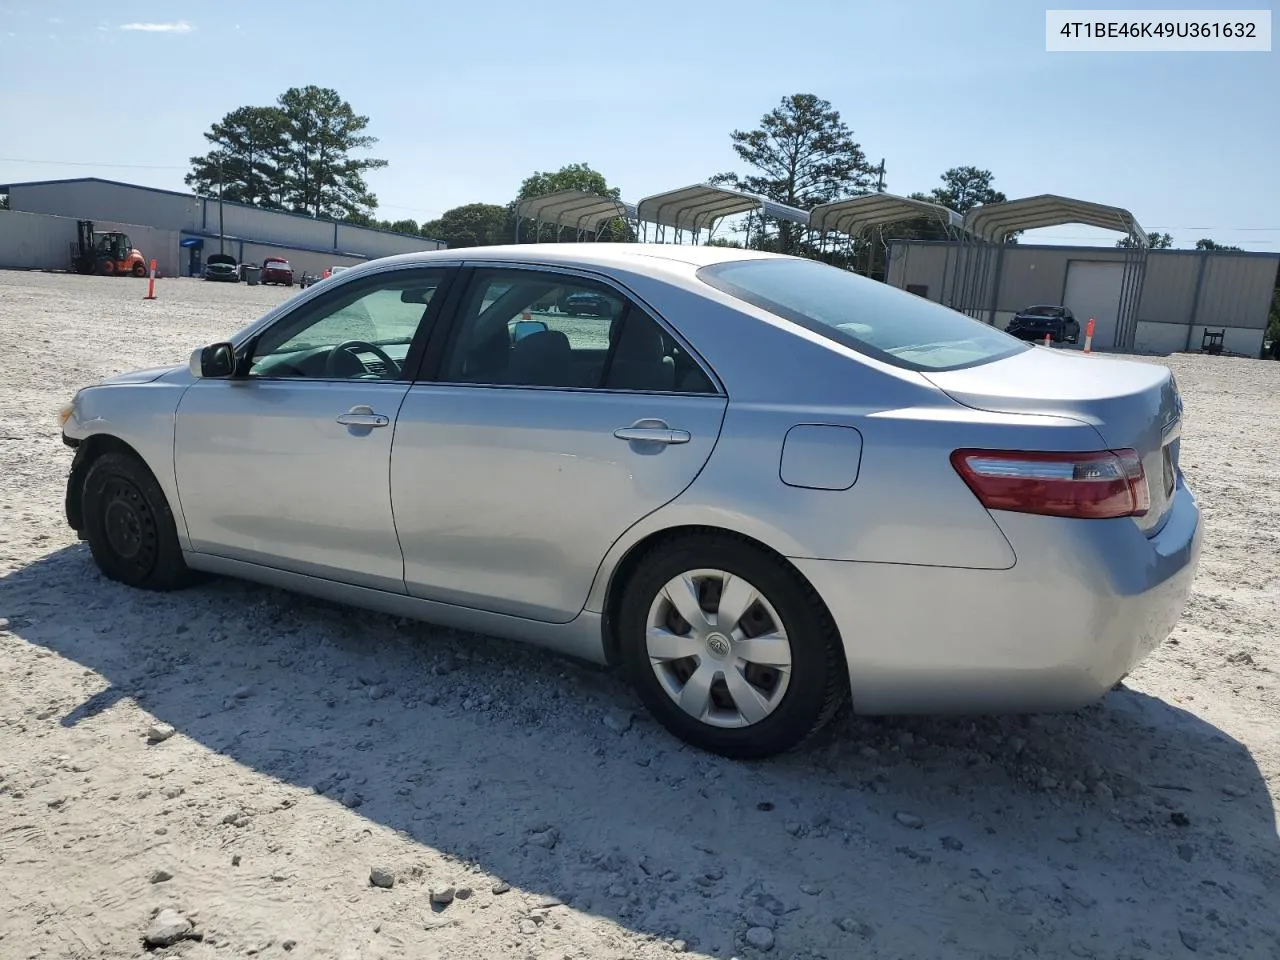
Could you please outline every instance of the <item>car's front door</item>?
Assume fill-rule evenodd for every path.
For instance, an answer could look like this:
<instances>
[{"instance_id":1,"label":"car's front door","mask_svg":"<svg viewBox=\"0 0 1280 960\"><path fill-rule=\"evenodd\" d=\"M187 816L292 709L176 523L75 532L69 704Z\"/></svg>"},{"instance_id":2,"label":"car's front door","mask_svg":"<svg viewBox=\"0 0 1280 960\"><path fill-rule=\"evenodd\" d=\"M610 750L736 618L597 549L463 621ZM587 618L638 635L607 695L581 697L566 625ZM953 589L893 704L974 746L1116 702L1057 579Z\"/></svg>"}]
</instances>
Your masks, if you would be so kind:
<instances>
[{"instance_id":1,"label":"car's front door","mask_svg":"<svg viewBox=\"0 0 1280 960\"><path fill-rule=\"evenodd\" d=\"M176 412L175 463L180 502L194 551L380 589L404 593L402 560L391 508L388 474L394 422L436 313L443 287L452 272L442 268L400 268L345 282L279 318L247 347L239 377L199 380L184 395Z\"/></svg>"},{"instance_id":2,"label":"car's front door","mask_svg":"<svg viewBox=\"0 0 1280 960\"><path fill-rule=\"evenodd\" d=\"M633 524L678 496L698 475L717 440L727 401L693 355L658 321L611 284L571 272L507 267L476 269L460 298L447 344L430 381L412 385L396 422L390 485L410 595L551 622L568 622L582 609L596 572L609 547ZM597 294L604 308L576 317L560 308L572 294Z\"/></svg>"}]
</instances>

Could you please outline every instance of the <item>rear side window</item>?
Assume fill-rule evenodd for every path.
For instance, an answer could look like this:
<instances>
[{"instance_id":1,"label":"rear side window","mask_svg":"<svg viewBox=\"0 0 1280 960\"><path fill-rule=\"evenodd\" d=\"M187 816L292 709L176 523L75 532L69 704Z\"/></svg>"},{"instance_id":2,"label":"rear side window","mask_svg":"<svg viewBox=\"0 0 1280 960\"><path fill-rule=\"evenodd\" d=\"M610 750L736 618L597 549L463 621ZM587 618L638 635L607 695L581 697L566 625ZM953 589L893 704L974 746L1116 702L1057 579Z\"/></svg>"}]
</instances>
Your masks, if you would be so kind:
<instances>
[{"instance_id":1,"label":"rear side window","mask_svg":"<svg viewBox=\"0 0 1280 960\"><path fill-rule=\"evenodd\" d=\"M1032 348L1008 334L949 308L884 284L814 260L768 259L725 262L701 268L696 274L706 284L875 359L914 371L942 371L970 367L1008 357Z\"/></svg>"}]
</instances>

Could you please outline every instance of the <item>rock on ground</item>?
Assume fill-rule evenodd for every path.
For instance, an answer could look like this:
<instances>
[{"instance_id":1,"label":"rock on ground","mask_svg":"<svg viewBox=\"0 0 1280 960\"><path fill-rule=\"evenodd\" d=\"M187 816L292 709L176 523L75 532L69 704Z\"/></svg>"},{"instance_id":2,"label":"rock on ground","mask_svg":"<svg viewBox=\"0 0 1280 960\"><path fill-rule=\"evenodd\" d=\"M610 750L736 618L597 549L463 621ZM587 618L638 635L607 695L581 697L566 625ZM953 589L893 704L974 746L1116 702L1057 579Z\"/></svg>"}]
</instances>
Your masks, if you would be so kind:
<instances>
[{"instance_id":1,"label":"rock on ground","mask_svg":"<svg viewBox=\"0 0 1280 960\"><path fill-rule=\"evenodd\" d=\"M193 932L193 925L189 920L169 907L159 912L148 927L144 937L144 945L151 947L163 947L170 946L188 937Z\"/></svg>"}]
</instances>

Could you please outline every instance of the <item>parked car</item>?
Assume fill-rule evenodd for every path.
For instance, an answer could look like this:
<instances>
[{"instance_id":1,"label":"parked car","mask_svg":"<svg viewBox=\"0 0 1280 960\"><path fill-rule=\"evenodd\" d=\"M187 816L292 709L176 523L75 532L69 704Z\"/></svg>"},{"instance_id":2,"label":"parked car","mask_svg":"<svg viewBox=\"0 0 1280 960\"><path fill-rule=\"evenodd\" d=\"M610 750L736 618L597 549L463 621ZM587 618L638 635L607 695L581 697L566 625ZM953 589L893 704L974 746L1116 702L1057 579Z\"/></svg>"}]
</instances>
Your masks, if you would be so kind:
<instances>
[{"instance_id":1,"label":"parked car","mask_svg":"<svg viewBox=\"0 0 1280 960\"><path fill-rule=\"evenodd\" d=\"M208 281L218 281L239 282L241 278L239 268L235 258L226 254L212 254L207 258L203 274L203 278Z\"/></svg>"},{"instance_id":2,"label":"parked car","mask_svg":"<svg viewBox=\"0 0 1280 960\"><path fill-rule=\"evenodd\" d=\"M1069 308L1059 305L1033 305L1018 311L1010 321L1006 329L1008 333L1023 340L1036 341L1043 341L1046 335L1050 336L1053 342L1078 343L1080 334L1080 325Z\"/></svg>"},{"instance_id":3,"label":"parked car","mask_svg":"<svg viewBox=\"0 0 1280 960\"><path fill-rule=\"evenodd\" d=\"M263 262L261 269L260 281L263 285L270 284L281 284L292 287L294 281L292 267L286 259L274 257L266 257Z\"/></svg>"},{"instance_id":4,"label":"parked car","mask_svg":"<svg viewBox=\"0 0 1280 960\"><path fill-rule=\"evenodd\" d=\"M579 291L566 296L563 301L565 311L572 316L588 315L595 316L608 316L610 309L610 301L602 295L592 292Z\"/></svg>"},{"instance_id":5,"label":"parked car","mask_svg":"<svg viewBox=\"0 0 1280 960\"><path fill-rule=\"evenodd\" d=\"M1200 509L1178 466L1183 403L1166 366L1040 349L926 299L815 261L730 248L586 243L436 251L367 262L290 299L226 340L195 349L186 365L120 375L79 391L61 414L64 441L76 449L66 488L66 516L107 578L144 589L176 590L201 572L235 576L385 612L520 639L623 669L657 720L692 745L733 757L763 757L791 747L822 726L848 697L861 714L1070 710L1097 700L1167 637L1185 604L1201 549ZM621 302L617 314L559 330L554 320L523 321L525 311L558 287Z\"/></svg>"}]
</instances>

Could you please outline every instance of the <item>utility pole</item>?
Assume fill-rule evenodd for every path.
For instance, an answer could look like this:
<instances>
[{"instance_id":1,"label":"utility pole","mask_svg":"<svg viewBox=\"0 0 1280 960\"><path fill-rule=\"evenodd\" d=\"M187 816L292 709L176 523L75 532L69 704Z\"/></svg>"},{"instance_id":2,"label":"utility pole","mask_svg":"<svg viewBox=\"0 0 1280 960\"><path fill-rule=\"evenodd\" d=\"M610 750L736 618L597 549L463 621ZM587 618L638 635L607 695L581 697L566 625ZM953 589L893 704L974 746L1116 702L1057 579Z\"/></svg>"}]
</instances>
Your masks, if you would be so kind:
<instances>
[{"instance_id":1,"label":"utility pole","mask_svg":"<svg viewBox=\"0 0 1280 960\"><path fill-rule=\"evenodd\" d=\"M219 151L218 157L219 191L219 251L220 255L224 254L224 231L223 208L223 152Z\"/></svg>"},{"instance_id":2,"label":"utility pole","mask_svg":"<svg viewBox=\"0 0 1280 960\"><path fill-rule=\"evenodd\" d=\"M883 157L877 169L878 178L876 190L877 193L884 193L885 164L885 160Z\"/></svg>"}]
</instances>

